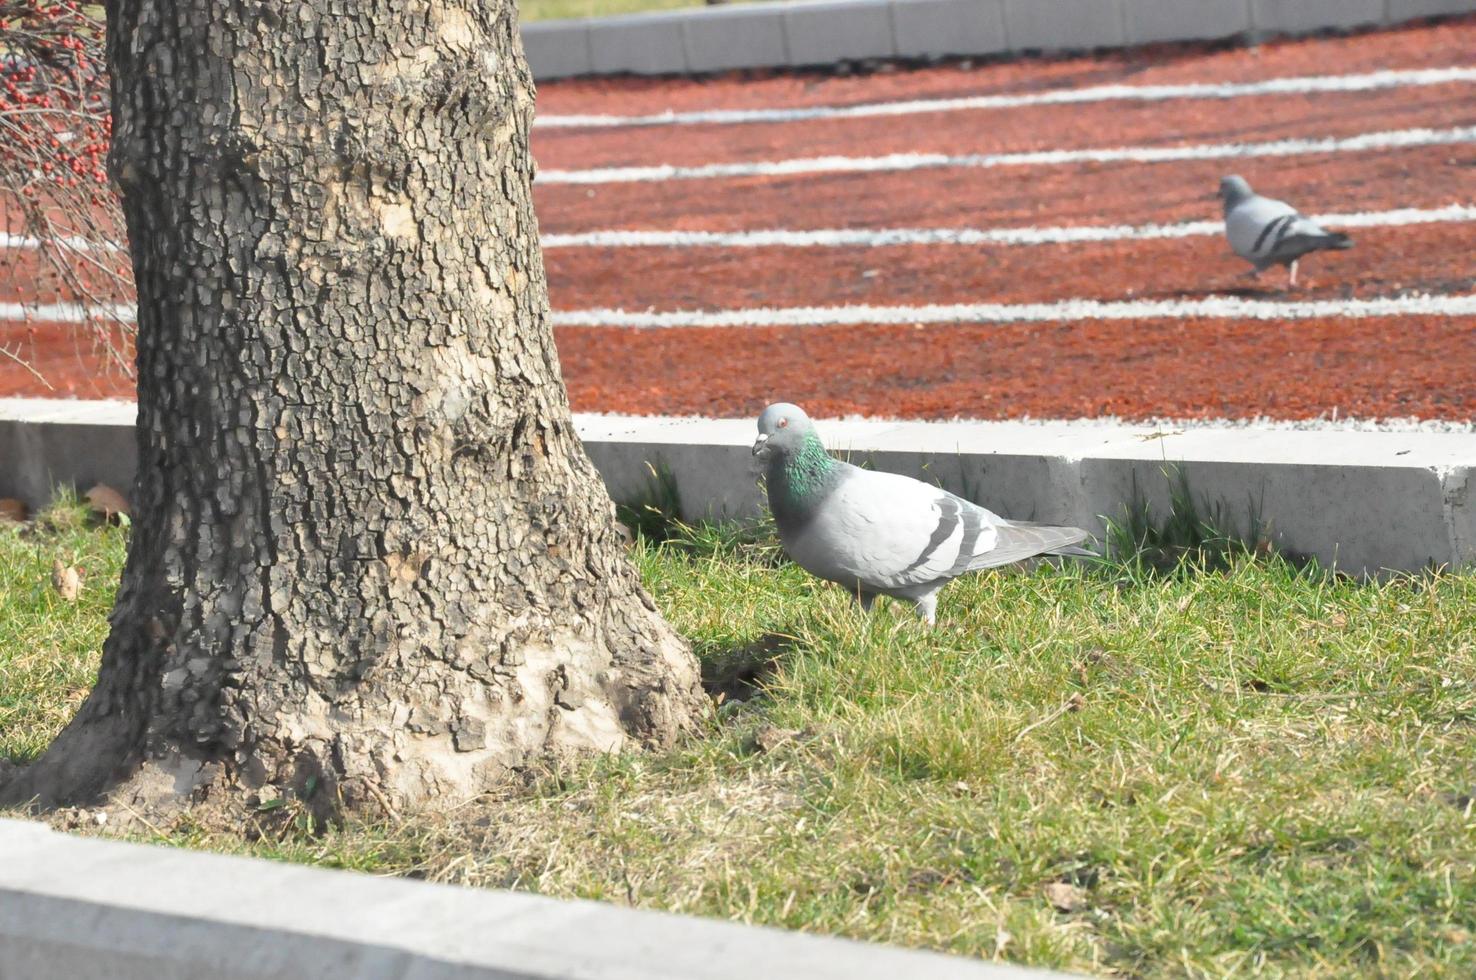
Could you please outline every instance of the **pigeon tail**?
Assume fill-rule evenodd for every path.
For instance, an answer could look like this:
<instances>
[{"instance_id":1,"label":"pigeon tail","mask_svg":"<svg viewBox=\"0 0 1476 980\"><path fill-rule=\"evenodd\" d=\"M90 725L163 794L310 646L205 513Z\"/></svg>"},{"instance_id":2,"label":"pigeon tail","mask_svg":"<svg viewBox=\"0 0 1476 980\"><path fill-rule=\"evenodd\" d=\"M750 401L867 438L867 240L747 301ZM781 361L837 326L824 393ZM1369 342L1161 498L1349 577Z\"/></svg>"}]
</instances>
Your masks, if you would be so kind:
<instances>
[{"instance_id":1,"label":"pigeon tail","mask_svg":"<svg viewBox=\"0 0 1476 980\"><path fill-rule=\"evenodd\" d=\"M1072 549L1090 536L1086 530L1073 527L1018 523L1007 523L996 526L996 546L968 563L968 570L977 570L999 566L1046 554L1072 554L1085 549Z\"/></svg>"},{"instance_id":2,"label":"pigeon tail","mask_svg":"<svg viewBox=\"0 0 1476 980\"><path fill-rule=\"evenodd\" d=\"M1068 545L1042 554L1057 556L1090 557L1097 558L1101 557L1100 553L1092 550L1074 545ZM1016 527L1054 530L1081 531L1076 528L1054 525L1042 522L1019 520L1005 520L1005 524ZM1087 537L1086 532L1080 532Z\"/></svg>"},{"instance_id":3,"label":"pigeon tail","mask_svg":"<svg viewBox=\"0 0 1476 980\"><path fill-rule=\"evenodd\" d=\"M1302 233L1288 236L1278 244L1272 258L1285 261L1285 257L1299 257L1316 251L1329 250L1344 250L1353 247L1353 240L1343 233Z\"/></svg>"}]
</instances>

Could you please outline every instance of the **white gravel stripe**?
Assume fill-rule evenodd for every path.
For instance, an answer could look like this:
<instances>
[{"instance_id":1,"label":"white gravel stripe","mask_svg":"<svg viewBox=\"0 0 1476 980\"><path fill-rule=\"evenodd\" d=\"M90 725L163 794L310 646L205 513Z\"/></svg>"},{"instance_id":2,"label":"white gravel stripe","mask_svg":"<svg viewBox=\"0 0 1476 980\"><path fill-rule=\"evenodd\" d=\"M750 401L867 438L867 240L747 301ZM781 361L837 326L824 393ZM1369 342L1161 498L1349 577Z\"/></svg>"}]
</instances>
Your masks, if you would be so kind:
<instances>
[{"instance_id":1,"label":"white gravel stripe","mask_svg":"<svg viewBox=\"0 0 1476 980\"><path fill-rule=\"evenodd\" d=\"M133 322L136 316L136 306L131 304L99 305L88 306L76 303L37 304L31 303L0 302L0 320L63 323L80 323L100 319L108 319L124 322Z\"/></svg>"},{"instance_id":2,"label":"white gravel stripe","mask_svg":"<svg viewBox=\"0 0 1476 980\"><path fill-rule=\"evenodd\" d=\"M613 309L557 310L552 313L553 324L564 327L624 327L645 329L1004 323L1145 319L1243 319L1282 321L1329 317L1363 318L1389 316L1476 316L1476 295L1438 296L1418 295L1405 297L1352 300L1274 301L1218 296L1195 300L1121 301L1070 300L1043 304L962 304L911 306L844 306L660 312Z\"/></svg>"},{"instance_id":3,"label":"white gravel stripe","mask_svg":"<svg viewBox=\"0 0 1476 980\"><path fill-rule=\"evenodd\" d=\"M1076 299L1040 304L951 304L912 306L883 306L861 305L664 312L615 309L553 310L550 321L560 327L699 328L733 328L738 327L1001 323L1144 319L1244 319L1282 321L1330 317L1366 318L1388 316L1476 316L1475 295L1415 295L1374 299L1285 301L1247 299L1229 296L1213 296L1195 300L1107 301ZM0 320L76 323L103 316L126 322L133 321L136 311L134 306L88 307L70 303L38 305L0 302Z\"/></svg>"},{"instance_id":4,"label":"white gravel stripe","mask_svg":"<svg viewBox=\"0 0 1476 980\"><path fill-rule=\"evenodd\" d=\"M769 109L689 111L626 116L597 114L551 115L536 117L534 128L610 128L617 127L783 123L816 120L902 116L915 114L1121 101L1148 102L1188 99L1232 99L1258 96L1370 91L1384 89L1476 82L1476 68L1452 67L1435 69L1389 70L1360 74L1276 78L1250 83L1200 83L1144 86L1106 85L1013 95L987 95L939 99L923 99L844 106L823 106Z\"/></svg>"},{"instance_id":5,"label":"white gravel stripe","mask_svg":"<svg viewBox=\"0 0 1476 980\"><path fill-rule=\"evenodd\" d=\"M49 239L50 244L63 250L78 252L84 252L96 250L111 252L119 251L120 247L112 242L90 240L79 236L69 236ZM15 235L0 231L0 249L34 250L41 247L43 240L35 237Z\"/></svg>"},{"instance_id":6,"label":"white gravel stripe","mask_svg":"<svg viewBox=\"0 0 1476 980\"><path fill-rule=\"evenodd\" d=\"M611 230L543 235L541 242L543 249L651 247L661 248L870 247L929 245L994 245L1023 246L1216 236L1225 233L1222 221L1199 221L1173 224L999 228L932 228L768 230L725 232L641 230ZM1360 228L1476 221L1476 207L1455 204L1435 209L1408 208L1377 212L1315 215L1314 220L1331 227Z\"/></svg>"},{"instance_id":7,"label":"white gravel stripe","mask_svg":"<svg viewBox=\"0 0 1476 980\"><path fill-rule=\"evenodd\" d=\"M1369 151L1476 142L1476 127L1437 129L1422 128L1370 133L1344 138L1296 139L1263 142L1208 144L1161 147L1129 147L988 154L899 153L873 157L836 156L682 166L665 165L541 171L537 179L540 184L570 184L583 185L765 176L790 176L819 173L907 171L938 168L991 168L1007 166L1048 166L1083 163L1156 163L1195 160L1234 159Z\"/></svg>"},{"instance_id":8,"label":"white gravel stripe","mask_svg":"<svg viewBox=\"0 0 1476 980\"><path fill-rule=\"evenodd\" d=\"M925 245L1039 245L1184 238L1224 234L1222 221L1199 221L1168 224L1093 226L1055 226L1008 228L933 228L766 230L724 232L644 230L612 230L542 235L541 244L544 249L649 247L664 248L730 247L735 248L782 247L875 247ZM1386 211L1313 215L1313 219L1326 226L1349 228L1388 227L1476 221L1476 206L1454 204L1432 209L1405 208ZM0 234L0 248L29 249L39 247L39 239ZM67 248L112 247L68 238L61 243Z\"/></svg>"}]
</instances>

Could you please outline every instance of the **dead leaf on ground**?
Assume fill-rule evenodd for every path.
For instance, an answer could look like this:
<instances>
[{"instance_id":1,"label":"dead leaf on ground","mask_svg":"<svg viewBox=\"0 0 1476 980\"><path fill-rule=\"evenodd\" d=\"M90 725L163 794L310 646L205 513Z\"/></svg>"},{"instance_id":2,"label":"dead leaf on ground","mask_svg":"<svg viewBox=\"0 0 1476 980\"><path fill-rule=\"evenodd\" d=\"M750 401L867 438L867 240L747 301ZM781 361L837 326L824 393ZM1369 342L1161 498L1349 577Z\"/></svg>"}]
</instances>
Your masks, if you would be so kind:
<instances>
[{"instance_id":1,"label":"dead leaf on ground","mask_svg":"<svg viewBox=\"0 0 1476 980\"><path fill-rule=\"evenodd\" d=\"M1065 913L1075 912L1084 906L1086 901L1086 891L1080 887L1063 882L1051 882L1044 887L1045 897L1056 910Z\"/></svg>"},{"instance_id":2,"label":"dead leaf on ground","mask_svg":"<svg viewBox=\"0 0 1476 980\"><path fill-rule=\"evenodd\" d=\"M1462 946L1469 944L1473 938L1469 930L1454 925L1445 927L1437 933L1443 940L1453 945Z\"/></svg>"},{"instance_id":3,"label":"dead leaf on ground","mask_svg":"<svg viewBox=\"0 0 1476 980\"><path fill-rule=\"evenodd\" d=\"M24 502L15 498L0 498L0 522L24 523L28 519L29 509Z\"/></svg>"},{"instance_id":4,"label":"dead leaf on ground","mask_svg":"<svg viewBox=\"0 0 1476 980\"><path fill-rule=\"evenodd\" d=\"M799 735L800 731L779 728L775 726L767 726L757 732L755 736L755 743L760 752L770 752Z\"/></svg>"},{"instance_id":5,"label":"dead leaf on ground","mask_svg":"<svg viewBox=\"0 0 1476 980\"><path fill-rule=\"evenodd\" d=\"M129 503L123 495L113 488L104 484L97 484L86 492L85 497L91 510L102 515L106 519L111 519L116 515L131 516Z\"/></svg>"},{"instance_id":6,"label":"dead leaf on ground","mask_svg":"<svg viewBox=\"0 0 1476 980\"><path fill-rule=\"evenodd\" d=\"M53 586L65 601L74 602L79 598L82 586L82 576L81 571L78 567L65 565L57 558L53 561L52 578Z\"/></svg>"}]
</instances>

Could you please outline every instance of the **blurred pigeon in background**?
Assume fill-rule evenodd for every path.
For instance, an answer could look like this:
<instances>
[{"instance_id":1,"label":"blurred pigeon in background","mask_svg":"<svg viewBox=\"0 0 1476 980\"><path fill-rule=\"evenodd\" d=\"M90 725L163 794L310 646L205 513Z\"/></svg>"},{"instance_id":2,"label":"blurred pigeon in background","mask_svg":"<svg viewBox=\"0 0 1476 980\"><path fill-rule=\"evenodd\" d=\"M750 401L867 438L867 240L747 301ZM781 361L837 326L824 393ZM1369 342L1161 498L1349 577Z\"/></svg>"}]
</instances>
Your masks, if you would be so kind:
<instances>
[{"instance_id":1,"label":"blurred pigeon in background","mask_svg":"<svg viewBox=\"0 0 1476 980\"><path fill-rule=\"evenodd\" d=\"M950 580L968 572L998 566L1041 555L1094 555L1076 546L1089 536L1083 529L1010 521L942 489L902 475L865 470L830 457L805 412L793 404L779 403L768 406L757 420L759 433L752 452L764 461L767 496L785 551L793 561L816 576L844 586L869 610L877 594L910 600L929 625L935 624L937 594Z\"/></svg>"},{"instance_id":2,"label":"blurred pigeon in background","mask_svg":"<svg viewBox=\"0 0 1476 980\"><path fill-rule=\"evenodd\" d=\"M1234 252L1254 265L1253 277L1274 264L1283 264L1289 268L1288 286L1296 286L1298 261L1304 255L1321 250L1351 248L1353 243L1347 235L1327 231L1284 202L1257 195L1243 177L1232 175L1221 179L1219 195L1223 202L1227 238Z\"/></svg>"}]
</instances>

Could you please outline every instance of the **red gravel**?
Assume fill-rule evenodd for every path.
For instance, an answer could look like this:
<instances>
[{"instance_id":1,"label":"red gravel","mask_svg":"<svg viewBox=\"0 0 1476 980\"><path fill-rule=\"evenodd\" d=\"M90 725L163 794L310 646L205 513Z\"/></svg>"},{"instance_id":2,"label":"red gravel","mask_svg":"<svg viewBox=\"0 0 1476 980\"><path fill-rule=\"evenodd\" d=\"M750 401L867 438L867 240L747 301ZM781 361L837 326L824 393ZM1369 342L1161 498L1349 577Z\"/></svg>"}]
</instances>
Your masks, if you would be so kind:
<instances>
[{"instance_id":1,"label":"red gravel","mask_svg":"<svg viewBox=\"0 0 1476 980\"><path fill-rule=\"evenodd\" d=\"M1266 194L1289 200L1306 213L1346 212L1476 201L1476 144L1397 150L1245 160L1220 160L1151 164L1126 163L980 169L944 168L905 172L834 174L591 186L548 185L535 189L540 223L544 233L613 228L728 230L777 228L994 227L1165 222L1218 218L1219 209L1215 194L1221 175L1238 171Z\"/></svg>"},{"instance_id":2,"label":"red gravel","mask_svg":"<svg viewBox=\"0 0 1476 980\"><path fill-rule=\"evenodd\" d=\"M686 125L667 131L619 129L535 130L533 149L541 170L562 170L661 163L682 166L825 156L876 156L894 153L999 153L1212 143L1259 142L1313 137L1338 138L1385 130L1476 125L1476 85L1468 83L1362 92L1156 102L1117 102L932 113L887 117L741 125Z\"/></svg>"},{"instance_id":3,"label":"red gravel","mask_svg":"<svg viewBox=\"0 0 1476 980\"><path fill-rule=\"evenodd\" d=\"M51 397L88 399L107 398L133 398L134 381L106 350L101 337L87 328L52 323L32 324L0 321L0 348L16 356L44 379L44 383L25 367L8 357L0 357L0 397ZM131 360L131 346L122 336L114 336L115 345Z\"/></svg>"},{"instance_id":4,"label":"red gravel","mask_svg":"<svg viewBox=\"0 0 1476 980\"><path fill-rule=\"evenodd\" d=\"M1123 416L1312 418L1337 410L1340 416L1469 419L1476 416L1476 385L1472 385L1472 322L1432 318L1332 319L1284 324L1236 321L1153 321L985 326L761 328L738 331L567 329L557 333L561 358L575 409L746 417L774 400L796 401L818 415L858 413L933 418L961 416L978 418Z\"/></svg>"},{"instance_id":5,"label":"red gravel","mask_svg":"<svg viewBox=\"0 0 1476 980\"><path fill-rule=\"evenodd\" d=\"M0 302L35 302L46 303L63 302L73 299L72 295L60 281L54 269L40 259L37 252L27 249L0 250ZM126 294L120 293L118 281L94 266L83 266L74 270L79 281L90 290L95 302L132 302L131 286ZM111 256L102 259L111 263Z\"/></svg>"},{"instance_id":6,"label":"red gravel","mask_svg":"<svg viewBox=\"0 0 1476 980\"><path fill-rule=\"evenodd\" d=\"M574 410L746 417L774 399L798 401L817 414L863 413L931 418L975 418L1124 416L1313 418L1336 411L1341 416L1464 419L1476 418L1476 386L1472 385L1473 324L1468 321L1423 317L1278 323L1204 320L907 327L824 327L727 330L571 328L555 331ZM0 366L0 396L131 397L131 383L90 354L88 340L50 330L57 343L23 350L58 389L47 393L14 366ZM15 331L0 326L0 345L17 340Z\"/></svg>"},{"instance_id":7,"label":"red gravel","mask_svg":"<svg viewBox=\"0 0 1476 980\"><path fill-rule=\"evenodd\" d=\"M555 332L576 410L747 415L775 397L801 401L814 411L938 417L1223 416L1476 416L1476 318L1413 317L1300 321L1154 320L1041 324L641 330L573 327ZM1309 260L1310 286L1286 295L1275 272L1252 287L1220 237L1029 247L920 247L823 249L555 249L545 255L554 308L710 309L823 305L1191 298L1242 291L1274 298L1377 297L1407 292L1470 293L1476 284L1470 223L1352 230L1357 248ZM1218 218L1218 177L1232 170L1308 212L1352 212L1476 202L1476 144L1257 160L960 169L592 186L536 185L544 233L630 228L707 230L1140 224ZM925 150L976 152L1304 138L1426 126L1438 128L1476 123L1471 85L1373 93L1001 110L846 122L537 132L534 147L545 170L621 164L686 163ZM770 75L753 80L584 80L543 86L540 112L629 114L689 109L838 104L1034 91L1076 86L1230 81L1470 64L1476 47L1476 16L1444 26L1226 50L1182 47L1104 57L998 63L967 70L952 66L871 76ZM0 395L129 396L132 387L80 327L0 323L0 346L25 357L57 387L49 393L22 369L0 357ZM0 302L54 297L31 280L27 252L0 252Z\"/></svg>"},{"instance_id":8,"label":"red gravel","mask_svg":"<svg viewBox=\"0 0 1476 980\"><path fill-rule=\"evenodd\" d=\"M669 310L853 304L912 305L979 302L1028 303L1072 299L1182 299L1241 293L1273 299L1321 299L1370 298L1408 293L1466 293L1476 286L1476 269L1471 256L1473 233L1470 223L1353 229L1354 250L1316 254L1303 261L1296 290L1285 291L1285 273L1277 267L1253 283L1243 277L1251 266L1233 255L1222 237L1038 246L918 246L863 248L554 249L544 254L555 307L646 309Z\"/></svg>"}]
</instances>

